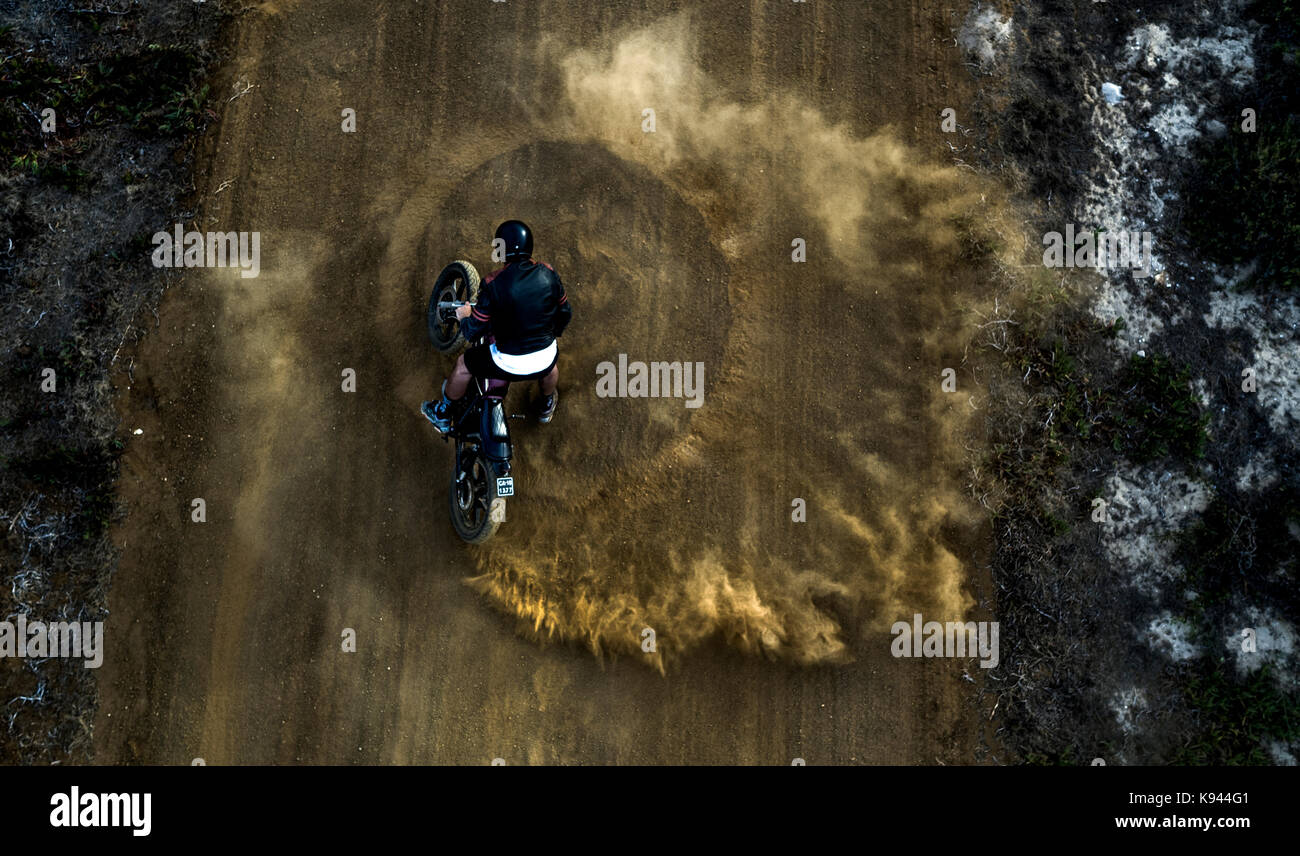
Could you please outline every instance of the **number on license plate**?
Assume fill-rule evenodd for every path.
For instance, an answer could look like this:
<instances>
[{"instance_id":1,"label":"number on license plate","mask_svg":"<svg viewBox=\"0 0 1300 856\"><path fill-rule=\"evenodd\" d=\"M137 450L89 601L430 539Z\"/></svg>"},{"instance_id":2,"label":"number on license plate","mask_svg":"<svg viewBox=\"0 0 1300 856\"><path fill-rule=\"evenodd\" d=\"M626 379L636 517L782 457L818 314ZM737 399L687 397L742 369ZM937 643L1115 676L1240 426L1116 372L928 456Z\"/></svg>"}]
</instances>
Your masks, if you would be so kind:
<instances>
[{"instance_id":1,"label":"number on license plate","mask_svg":"<svg viewBox=\"0 0 1300 856\"><path fill-rule=\"evenodd\" d=\"M496 479L497 497L512 496L514 491L513 477L500 477Z\"/></svg>"}]
</instances>

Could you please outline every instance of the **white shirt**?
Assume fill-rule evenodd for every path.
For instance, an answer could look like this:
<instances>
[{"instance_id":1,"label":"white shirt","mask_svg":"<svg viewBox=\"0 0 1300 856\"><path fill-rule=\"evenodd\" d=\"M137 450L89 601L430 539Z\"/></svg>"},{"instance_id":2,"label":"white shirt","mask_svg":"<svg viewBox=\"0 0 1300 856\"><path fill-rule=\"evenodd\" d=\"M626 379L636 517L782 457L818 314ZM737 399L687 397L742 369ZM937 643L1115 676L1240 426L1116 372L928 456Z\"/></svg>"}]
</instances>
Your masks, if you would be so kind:
<instances>
[{"instance_id":1,"label":"white shirt","mask_svg":"<svg viewBox=\"0 0 1300 856\"><path fill-rule=\"evenodd\" d=\"M541 350L526 354L515 355L500 352L494 342L490 347L490 354L494 363L504 371L517 375L530 375L547 369L555 359L558 350L557 343L554 339L550 345Z\"/></svg>"}]
</instances>

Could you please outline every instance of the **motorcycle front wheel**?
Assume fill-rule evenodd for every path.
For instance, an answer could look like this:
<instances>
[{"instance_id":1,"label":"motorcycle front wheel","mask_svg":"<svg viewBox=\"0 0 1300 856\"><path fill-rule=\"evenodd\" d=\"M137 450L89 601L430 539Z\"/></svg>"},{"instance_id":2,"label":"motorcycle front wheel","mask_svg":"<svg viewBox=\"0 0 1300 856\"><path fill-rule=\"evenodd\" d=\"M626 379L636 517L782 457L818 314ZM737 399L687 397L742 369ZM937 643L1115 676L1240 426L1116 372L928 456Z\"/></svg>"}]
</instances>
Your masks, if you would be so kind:
<instances>
[{"instance_id":1,"label":"motorcycle front wheel","mask_svg":"<svg viewBox=\"0 0 1300 856\"><path fill-rule=\"evenodd\" d=\"M470 262L457 259L446 266L436 280L429 301L426 320L429 339L437 350L445 354L455 353L466 344L460 329L460 323L454 319L445 322L439 315L438 306L439 302L473 302L477 300L480 284L479 274Z\"/></svg>"}]
</instances>

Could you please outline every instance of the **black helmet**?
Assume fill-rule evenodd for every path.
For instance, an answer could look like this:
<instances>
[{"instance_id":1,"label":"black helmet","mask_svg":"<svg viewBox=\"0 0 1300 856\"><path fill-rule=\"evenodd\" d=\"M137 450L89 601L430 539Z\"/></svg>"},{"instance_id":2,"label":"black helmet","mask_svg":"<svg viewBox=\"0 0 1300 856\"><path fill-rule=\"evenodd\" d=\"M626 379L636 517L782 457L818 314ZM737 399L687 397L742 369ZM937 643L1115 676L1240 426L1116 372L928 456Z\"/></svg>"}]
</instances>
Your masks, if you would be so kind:
<instances>
[{"instance_id":1,"label":"black helmet","mask_svg":"<svg viewBox=\"0 0 1300 856\"><path fill-rule=\"evenodd\" d=\"M505 261L510 262L525 260L531 258L533 250L533 238L530 228L520 220L508 220L498 226L495 233L495 238L504 242Z\"/></svg>"}]
</instances>

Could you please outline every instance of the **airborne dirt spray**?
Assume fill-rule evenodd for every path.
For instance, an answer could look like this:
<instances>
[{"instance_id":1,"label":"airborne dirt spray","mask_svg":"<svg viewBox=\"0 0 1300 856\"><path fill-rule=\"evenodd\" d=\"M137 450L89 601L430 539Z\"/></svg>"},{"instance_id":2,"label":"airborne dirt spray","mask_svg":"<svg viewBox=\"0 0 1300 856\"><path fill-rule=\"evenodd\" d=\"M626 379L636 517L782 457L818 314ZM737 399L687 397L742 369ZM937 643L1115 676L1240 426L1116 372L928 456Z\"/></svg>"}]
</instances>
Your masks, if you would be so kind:
<instances>
[{"instance_id":1,"label":"airborne dirt spray","mask_svg":"<svg viewBox=\"0 0 1300 856\"><path fill-rule=\"evenodd\" d=\"M940 372L958 364L980 273L965 257L956 222L988 217L979 182L970 174L924 162L886 131L859 138L786 93L744 102L733 100L698 67L687 16L621 34L605 47L576 49L555 38L542 44L540 61L566 95L562 106L522 103L538 132L531 140L487 140L500 151L447 191L425 241L433 253L480 246L482 225L501 211L546 225L542 254L568 282L576 319L561 343L561 410L552 426L516 430L518 498L496 540L473 553L482 572L470 582L539 638L578 640L597 652L642 652L643 629L654 630L656 666L714 637L743 650L809 663L846 660L856 639L917 611L956 621L974 605L966 583L981 518L962 491L963 448L973 433L971 390L943 393ZM702 407L690 410L679 399L597 397L597 365L628 358L703 363L706 380ZM806 262L791 259L796 238L806 246Z\"/></svg>"}]
</instances>

